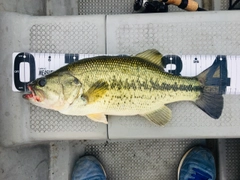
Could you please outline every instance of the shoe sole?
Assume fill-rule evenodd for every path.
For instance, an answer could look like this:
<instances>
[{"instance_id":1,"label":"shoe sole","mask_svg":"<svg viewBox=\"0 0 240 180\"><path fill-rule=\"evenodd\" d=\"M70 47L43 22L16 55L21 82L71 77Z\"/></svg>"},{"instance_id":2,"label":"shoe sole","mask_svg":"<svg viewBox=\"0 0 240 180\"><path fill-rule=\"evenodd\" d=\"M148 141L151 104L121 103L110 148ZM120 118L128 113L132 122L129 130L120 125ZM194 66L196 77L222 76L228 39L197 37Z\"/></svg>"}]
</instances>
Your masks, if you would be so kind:
<instances>
[{"instance_id":1,"label":"shoe sole","mask_svg":"<svg viewBox=\"0 0 240 180\"><path fill-rule=\"evenodd\" d=\"M107 180L107 175L105 170L103 166L100 162L99 160L99 162L101 167L103 171L106 178Z\"/></svg>"},{"instance_id":2,"label":"shoe sole","mask_svg":"<svg viewBox=\"0 0 240 180\"><path fill-rule=\"evenodd\" d=\"M194 148L189 149L184 155L181 160L178 167L178 171L177 180L179 180L180 172L180 170L182 166L183 162L188 154L196 147L192 147Z\"/></svg>"},{"instance_id":3,"label":"shoe sole","mask_svg":"<svg viewBox=\"0 0 240 180\"><path fill-rule=\"evenodd\" d=\"M96 158L99 163L103 171L106 178L107 180L107 175L105 170L102 164L97 158L93 156L95 158L95 160Z\"/></svg>"}]
</instances>

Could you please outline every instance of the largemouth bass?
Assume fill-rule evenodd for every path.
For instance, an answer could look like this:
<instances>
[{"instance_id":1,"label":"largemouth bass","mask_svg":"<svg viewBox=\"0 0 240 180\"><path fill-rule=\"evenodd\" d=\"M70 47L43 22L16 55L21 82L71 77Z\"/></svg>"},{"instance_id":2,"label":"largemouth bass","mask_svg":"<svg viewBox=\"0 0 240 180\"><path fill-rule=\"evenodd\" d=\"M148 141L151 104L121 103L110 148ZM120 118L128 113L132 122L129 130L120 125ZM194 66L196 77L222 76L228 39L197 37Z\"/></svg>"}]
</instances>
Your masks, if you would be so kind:
<instances>
[{"instance_id":1,"label":"largemouth bass","mask_svg":"<svg viewBox=\"0 0 240 180\"><path fill-rule=\"evenodd\" d=\"M103 123L107 123L106 115L130 116L135 115L140 115L158 125L165 125L171 118L171 110L165 105L167 104L179 101L191 101L210 116L216 119L220 117L223 109L223 99L222 95L215 92L205 86L206 79L206 75L211 67L207 69L195 77L185 77L173 75L165 72L161 61L162 55L156 50L148 50L133 56L100 56L81 60L65 66L46 76L39 78L28 84L29 93L22 96L33 104L41 107L58 111L63 114L72 115L86 116L92 120Z\"/></svg>"}]
</instances>

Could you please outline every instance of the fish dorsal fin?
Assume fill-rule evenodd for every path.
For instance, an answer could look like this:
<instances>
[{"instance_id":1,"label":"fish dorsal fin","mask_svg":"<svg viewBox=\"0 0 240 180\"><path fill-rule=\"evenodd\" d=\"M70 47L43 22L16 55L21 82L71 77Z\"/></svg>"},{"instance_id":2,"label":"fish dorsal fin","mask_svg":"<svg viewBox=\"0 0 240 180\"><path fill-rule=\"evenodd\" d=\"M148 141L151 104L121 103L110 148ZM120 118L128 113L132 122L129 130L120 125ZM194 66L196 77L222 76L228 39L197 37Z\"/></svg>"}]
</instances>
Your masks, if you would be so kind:
<instances>
[{"instance_id":1,"label":"fish dorsal fin","mask_svg":"<svg viewBox=\"0 0 240 180\"><path fill-rule=\"evenodd\" d=\"M163 126L171 120L172 113L171 112L171 111L167 106L163 105L162 107L156 110L145 114L142 114L140 115L144 117L155 124L162 126Z\"/></svg>"},{"instance_id":2,"label":"fish dorsal fin","mask_svg":"<svg viewBox=\"0 0 240 180\"><path fill-rule=\"evenodd\" d=\"M163 65L162 64L162 54L158 51L155 49L149 49L151 50L147 50L136 55L135 56L143 59L150 62L155 64L159 66L163 69L164 69Z\"/></svg>"},{"instance_id":3,"label":"fish dorsal fin","mask_svg":"<svg viewBox=\"0 0 240 180\"><path fill-rule=\"evenodd\" d=\"M100 81L95 82L89 89L86 93L83 94L83 97L87 100L88 104L96 102L98 100L103 97L108 90L109 88L109 84L106 82L102 80L98 80Z\"/></svg>"}]
</instances>

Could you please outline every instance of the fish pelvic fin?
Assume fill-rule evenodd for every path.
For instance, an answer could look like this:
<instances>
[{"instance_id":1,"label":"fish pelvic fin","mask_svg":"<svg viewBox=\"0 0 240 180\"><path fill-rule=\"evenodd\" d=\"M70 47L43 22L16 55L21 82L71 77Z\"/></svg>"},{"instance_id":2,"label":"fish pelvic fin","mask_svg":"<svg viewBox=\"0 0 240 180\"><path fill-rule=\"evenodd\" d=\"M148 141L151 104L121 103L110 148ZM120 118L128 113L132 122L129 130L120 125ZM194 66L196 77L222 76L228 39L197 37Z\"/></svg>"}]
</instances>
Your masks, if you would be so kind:
<instances>
[{"instance_id":1,"label":"fish pelvic fin","mask_svg":"<svg viewBox=\"0 0 240 180\"><path fill-rule=\"evenodd\" d=\"M216 67L216 65L214 64L198 75L197 78L202 84L203 88L202 92L200 96L195 102L195 103L197 106L211 117L215 119L217 119L221 116L224 104L222 93L219 92L218 86L215 86L211 85L211 79L213 77L220 78L220 67ZM208 79L208 74L210 73L212 77Z\"/></svg>"},{"instance_id":2,"label":"fish pelvic fin","mask_svg":"<svg viewBox=\"0 0 240 180\"><path fill-rule=\"evenodd\" d=\"M100 122L106 124L108 124L108 122L105 114L101 113L96 113L98 114L88 114L87 117L92 120L96 122Z\"/></svg>"},{"instance_id":3,"label":"fish pelvic fin","mask_svg":"<svg viewBox=\"0 0 240 180\"><path fill-rule=\"evenodd\" d=\"M93 84L86 93L83 94L83 96L87 101L88 104L93 103L97 101L105 95L105 94L109 89L109 84L106 82L102 80L99 80Z\"/></svg>"},{"instance_id":4,"label":"fish pelvic fin","mask_svg":"<svg viewBox=\"0 0 240 180\"><path fill-rule=\"evenodd\" d=\"M172 114L171 110L166 106L164 105L159 109L145 114L141 114L141 116L145 117L147 119L157 125L163 126L171 120Z\"/></svg>"},{"instance_id":5,"label":"fish pelvic fin","mask_svg":"<svg viewBox=\"0 0 240 180\"><path fill-rule=\"evenodd\" d=\"M136 55L134 56L137 57L141 58L143 59L154 64L159 66L162 71L164 71L164 67L162 63L162 57L163 57L161 53L155 49L150 49L148 50L147 50Z\"/></svg>"}]
</instances>

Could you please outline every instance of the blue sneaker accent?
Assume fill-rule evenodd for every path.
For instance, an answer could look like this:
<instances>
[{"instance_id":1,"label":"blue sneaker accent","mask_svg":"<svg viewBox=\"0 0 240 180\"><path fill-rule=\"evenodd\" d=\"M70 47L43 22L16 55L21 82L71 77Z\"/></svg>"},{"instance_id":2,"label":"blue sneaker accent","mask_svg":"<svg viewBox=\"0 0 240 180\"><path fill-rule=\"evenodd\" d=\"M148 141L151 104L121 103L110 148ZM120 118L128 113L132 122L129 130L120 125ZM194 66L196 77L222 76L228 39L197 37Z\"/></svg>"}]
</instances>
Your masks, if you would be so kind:
<instances>
[{"instance_id":1,"label":"blue sneaker accent","mask_svg":"<svg viewBox=\"0 0 240 180\"><path fill-rule=\"evenodd\" d=\"M215 161L213 156L211 152L207 149L200 146L199 147L195 147L186 152L181 161L179 165L178 172L178 180L215 180L216 178L216 170Z\"/></svg>"},{"instance_id":2,"label":"blue sneaker accent","mask_svg":"<svg viewBox=\"0 0 240 180\"><path fill-rule=\"evenodd\" d=\"M101 164L95 157L91 156L83 156L77 161L74 167L72 175L72 180L106 180L106 174L104 170L102 165Z\"/></svg>"}]
</instances>

